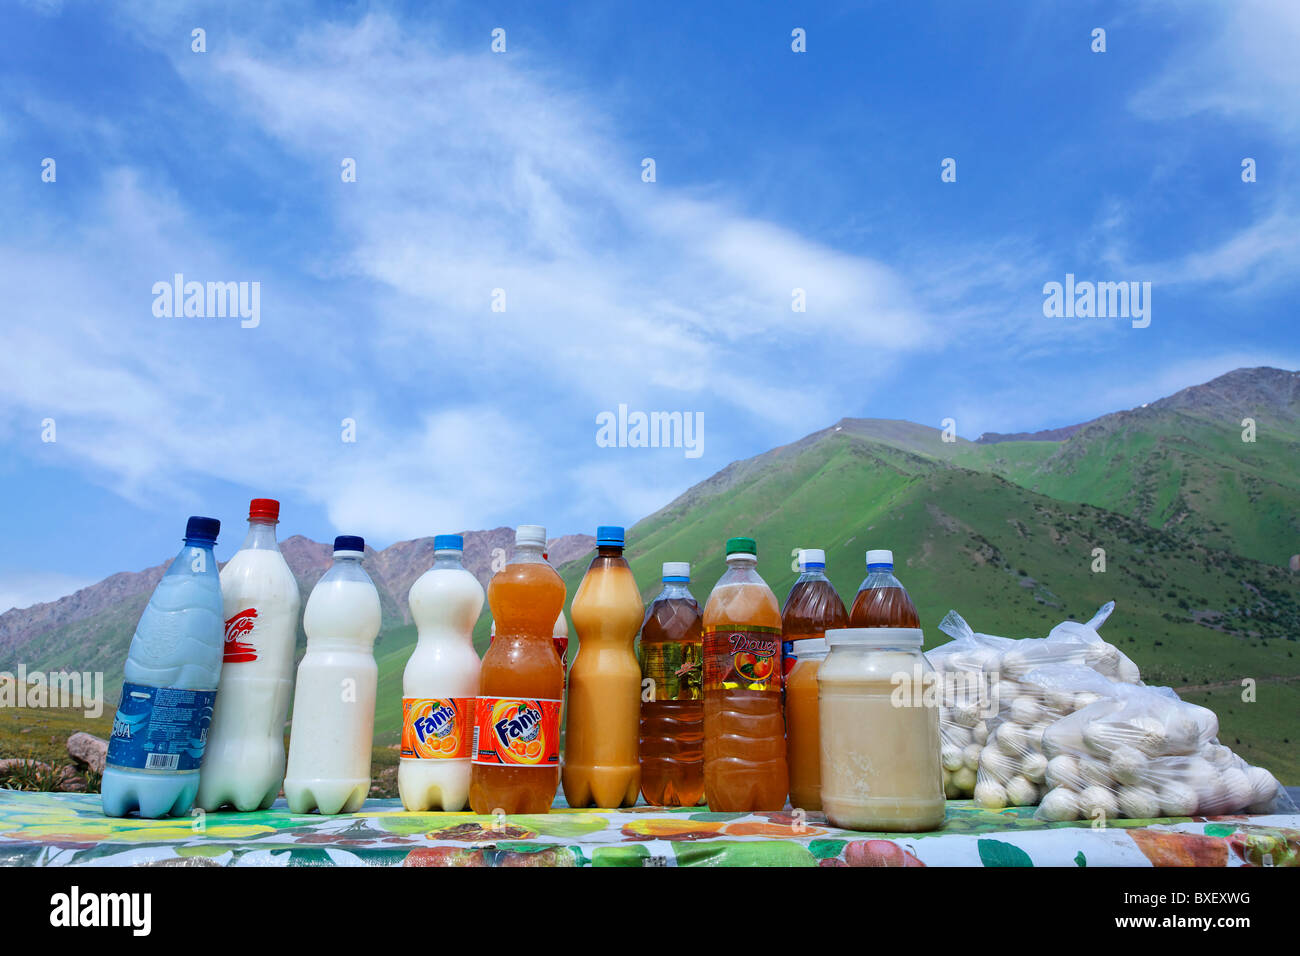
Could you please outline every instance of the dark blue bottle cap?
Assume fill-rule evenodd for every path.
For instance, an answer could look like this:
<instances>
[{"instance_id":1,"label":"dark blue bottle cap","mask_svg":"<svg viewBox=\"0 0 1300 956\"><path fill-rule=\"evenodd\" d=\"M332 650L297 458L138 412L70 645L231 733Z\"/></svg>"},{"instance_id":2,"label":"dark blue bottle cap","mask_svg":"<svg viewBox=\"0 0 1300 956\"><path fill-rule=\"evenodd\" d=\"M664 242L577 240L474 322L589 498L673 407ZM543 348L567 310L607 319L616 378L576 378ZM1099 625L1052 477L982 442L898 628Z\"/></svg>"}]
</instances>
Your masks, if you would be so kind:
<instances>
[{"instance_id":1,"label":"dark blue bottle cap","mask_svg":"<svg viewBox=\"0 0 1300 956\"><path fill-rule=\"evenodd\" d=\"M625 529L620 526L599 526L597 529L596 540L597 545L616 546L623 547L625 540Z\"/></svg>"},{"instance_id":2,"label":"dark blue bottle cap","mask_svg":"<svg viewBox=\"0 0 1300 956\"><path fill-rule=\"evenodd\" d=\"M220 530L220 521L215 518L200 516L192 516L188 518L185 536L186 540L203 541L210 543L215 542Z\"/></svg>"},{"instance_id":3,"label":"dark blue bottle cap","mask_svg":"<svg viewBox=\"0 0 1300 956\"><path fill-rule=\"evenodd\" d=\"M334 543L334 552L347 551L364 552L364 540L362 536L346 535L336 536Z\"/></svg>"},{"instance_id":4,"label":"dark blue bottle cap","mask_svg":"<svg viewBox=\"0 0 1300 956\"><path fill-rule=\"evenodd\" d=\"M464 551L463 536L455 534L441 534L434 537L434 546L435 550L451 550Z\"/></svg>"}]
</instances>

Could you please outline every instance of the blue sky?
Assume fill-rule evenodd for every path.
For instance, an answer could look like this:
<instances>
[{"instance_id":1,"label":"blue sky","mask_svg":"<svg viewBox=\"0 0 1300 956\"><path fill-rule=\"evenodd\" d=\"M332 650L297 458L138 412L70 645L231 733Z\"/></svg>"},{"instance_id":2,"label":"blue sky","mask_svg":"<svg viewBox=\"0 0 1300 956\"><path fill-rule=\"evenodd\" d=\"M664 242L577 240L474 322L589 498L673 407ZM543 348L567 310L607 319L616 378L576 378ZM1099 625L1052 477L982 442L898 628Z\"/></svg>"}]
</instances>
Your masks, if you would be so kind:
<instances>
[{"instance_id":1,"label":"blue sky","mask_svg":"<svg viewBox=\"0 0 1300 956\"><path fill-rule=\"evenodd\" d=\"M721 468L849 416L955 421L962 436L1060 426L1142 403L1246 364L1300 368L1293 313L1300 272L1296 147L1300 136L1300 9L1293 3L891 4L607 4L199 3L26 0L6 5L0 39L0 316L0 461L8 558L0 559L0 608L49 599L114 572L151 566L172 552L190 512L223 519L220 557L237 548L249 496L282 498L282 534L362 533L376 546L441 531L541 521L555 534L635 521ZM1043 317L1043 283L1079 279L1152 282L1152 323ZM596 415L618 408L704 413L704 451L597 447ZM153 285L181 272L190 280L260 283L260 321L154 315ZM1259 181L1242 183L1242 158L1256 160ZM956 159L957 182L940 182L941 161ZM1093 28L1106 29L1106 53L1091 52ZM807 52L791 51L793 28L806 30ZM206 53L191 51L193 28L206 30ZM341 181L343 159L356 160L357 182ZM341 441L343 418L356 420L356 442ZM506 30L505 53L490 50L494 28ZM806 312L792 311L792 289L805 290ZM54 183L40 177L45 157L57 161ZM496 288L506 290L506 312L490 309ZM55 420L56 441L41 441L43 420ZM654 158L656 182L642 181L644 158Z\"/></svg>"}]
</instances>

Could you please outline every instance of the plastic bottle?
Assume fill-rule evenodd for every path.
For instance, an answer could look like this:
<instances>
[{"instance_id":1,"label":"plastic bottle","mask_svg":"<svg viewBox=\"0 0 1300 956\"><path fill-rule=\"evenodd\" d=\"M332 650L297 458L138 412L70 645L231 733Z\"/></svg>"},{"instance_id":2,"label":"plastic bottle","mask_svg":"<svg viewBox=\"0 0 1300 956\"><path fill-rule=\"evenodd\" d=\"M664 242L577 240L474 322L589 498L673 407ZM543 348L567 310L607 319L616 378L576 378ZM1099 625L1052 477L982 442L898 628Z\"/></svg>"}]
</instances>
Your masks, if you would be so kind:
<instances>
[{"instance_id":1,"label":"plastic bottle","mask_svg":"<svg viewBox=\"0 0 1300 956\"><path fill-rule=\"evenodd\" d=\"M690 566L688 562L667 562L662 565L663 588L647 609L638 647L642 681L640 729L641 792L647 803L658 806L696 806L701 802L704 790L703 762L702 611L689 590Z\"/></svg>"},{"instance_id":2,"label":"plastic bottle","mask_svg":"<svg viewBox=\"0 0 1300 956\"><path fill-rule=\"evenodd\" d=\"M279 550L275 533L280 503L272 499L253 499L250 505L248 533L240 549L220 572L225 619L225 644L221 680L202 769L196 804L209 812L230 804L240 811L264 810L274 802L282 785L286 760L284 733L292 688L297 624L301 601L297 582Z\"/></svg>"},{"instance_id":3,"label":"plastic bottle","mask_svg":"<svg viewBox=\"0 0 1300 956\"><path fill-rule=\"evenodd\" d=\"M559 781L559 742L564 673L553 640L554 622L563 605L566 591L563 581L542 556L546 541L544 527L524 524L517 529L515 551L506 567L490 580L487 597L498 632L482 661L473 743L470 803L474 814L549 813Z\"/></svg>"},{"instance_id":4,"label":"plastic bottle","mask_svg":"<svg viewBox=\"0 0 1300 956\"><path fill-rule=\"evenodd\" d=\"M849 615L850 626L854 628L887 627L915 628L920 626L919 617L915 607L906 590L893 573L893 551L880 549L866 551L867 575L860 587Z\"/></svg>"},{"instance_id":5,"label":"plastic bottle","mask_svg":"<svg viewBox=\"0 0 1300 956\"><path fill-rule=\"evenodd\" d=\"M790 782L790 806L808 811L821 811L820 781L819 705L817 676L820 664L828 652L825 638L808 638L794 642L795 666L786 679L785 711Z\"/></svg>"},{"instance_id":6,"label":"plastic bottle","mask_svg":"<svg viewBox=\"0 0 1300 956\"><path fill-rule=\"evenodd\" d=\"M135 809L144 818L186 815L192 808L222 665L223 611L217 565L213 551L220 524L217 519L195 516L188 519L183 547L163 575L137 625L126 659L122 692L109 743L102 781L102 807L107 816L124 817Z\"/></svg>"},{"instance_id":7,"label":"plastic bottle","mask_svg":"<svg viewBox=\"0 0 1300 956\"><path fill-rule=\"evenodd\" d=\"M710 811L771 811L783 809L789 787L781 693L782 686L781 615L775 595L756 571L756 544L751 538L730 538L725 546L728 568L714 588L706 604L703 622L704 662L704 762L705 794Z\"/></svg>"},{"instance_id":8,"label":"plastic bottle","mask_svg":"<svg viewBox=\"0 0 1300 956\"><path fill-rule=\"evenodd\" d=\"M326 815L357 812L369 792L378 670L372 650L381 625L381 606L377 589L361 564L364 557L364 539L358 536L337 536L334 543L334 563L313 588L304 611L303 623L307 638L306 651L297 671L287 771L284 790L291 813L307 813L315 809Z\"/></svg>"},{"instance_id":9,"label":"plastic bottle","mask_svg":"<svg viewBox=\"0 0 1300 956\"><path fill-rule=\"evenodd\" d=\"M403 678L403 724L397 788L407 811L462 811L468 803L475 700L478 694L481 662L473 645L472 633L486 597L476 577L463 567L463 538L459 535L435 536L435 564L412 584L409 594L410 613L417 627L417 644L406 666Z\"/></svg>"},{"instance_id":10,"label":"plastic bottle","mask_svg":"<svg viewBox=\"0 0 1300 956\"><path fill-rule=\"evenodd\" d=\"M624 555L624 528L604 525L597 529L597 551L573 599L570 611L580 644L570 672L562 781L567 804L573 808L629 806L635 804L641 784L638 754L641 672L633 647L645 611L636 582Z\"/></svg>"},{"instance_id":11,"label":"plastic bottle","mask_svg":"<svg viewBox=\"0 0 1300 956\"><path fill-rule=\"evenodd\" d=\"M913 832L935 830L943 824L946 806L943 789L938 699L926 690L935 674L922 652L923 632L916 628L829 629L826 637L830 651L818 670L821 759L821 796L824 813L832 825L852 830Z\"/></svg>"}]
</instances>

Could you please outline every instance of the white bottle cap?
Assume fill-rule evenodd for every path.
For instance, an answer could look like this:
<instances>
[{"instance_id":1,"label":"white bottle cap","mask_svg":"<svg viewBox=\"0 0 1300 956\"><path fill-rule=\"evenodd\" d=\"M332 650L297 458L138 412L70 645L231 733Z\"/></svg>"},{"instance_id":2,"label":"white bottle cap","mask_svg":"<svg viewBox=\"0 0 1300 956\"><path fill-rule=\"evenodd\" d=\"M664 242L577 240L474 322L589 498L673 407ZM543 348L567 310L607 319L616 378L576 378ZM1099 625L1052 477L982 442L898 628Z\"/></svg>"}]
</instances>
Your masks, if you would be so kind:
<instances>
[{"instance_id":1,"label":"white bottle cap","mask_svg":"<svg viewBox=\"0 0 1300 956\"><path fill-rule=\"evenodd\" d=\"M866 551L866 564L869 566L875 564L886 564L892 566L894 562L892 551L884 549L875 549Z\"/></svg>"},{"instance_id":2,"label":"white bottle cap","mask_svg":"<svg viewBox=\"0 0 1300 956\"><path fill-rule=\"evenodd\" d=\"M662 579L675 578L683 578L689 581L690 575L690 566L689 562L664 562L662 565Z\"/></svg>"},{"instance_id":3,"label":"white bottle cap","mask_svg":"<svg viewBox=\"0 0 1300 956\"><path fill-rule=\"evenodd\" d=\"M806 657L825 656L829 649L826 638L810 638L794 641L792 645L792 653L797 660Z\"/></svg>"},{"instance_id":4,"label":"white bottle cap","mask_svg":"<svg viewBox=\"0 0 1300 956\"><path fill-rule=\"evenodd\" d=\"M799 564L801 568L806 568L808 565L817 564L824 566L826 562L824 549L801 549L799 553Z\"/></svg>"},{"instance_id":5,"label":"white bottle cap","mask_svg":"<svg viewBox=\"0 0 1300 956\"><path fill-rule=\"evenodd\" d=\"M534 525L519 525L516 530L515 543L517 547L533 546L545 549L546 545L546 530L544 526Z\"/></svg>"},{"instance_id":6,"label":"white bottle cap","mask_svg":"<svg viewBox=\"0 0 1300 956\"><path fill-rule=\"evenodd\" d=\"M880 648L884 647L921 648L925 639L921 628L885 628L852 628L828 629L825 633L827 643L832 648L846 645Z\"/></svg>"}]
</instances>

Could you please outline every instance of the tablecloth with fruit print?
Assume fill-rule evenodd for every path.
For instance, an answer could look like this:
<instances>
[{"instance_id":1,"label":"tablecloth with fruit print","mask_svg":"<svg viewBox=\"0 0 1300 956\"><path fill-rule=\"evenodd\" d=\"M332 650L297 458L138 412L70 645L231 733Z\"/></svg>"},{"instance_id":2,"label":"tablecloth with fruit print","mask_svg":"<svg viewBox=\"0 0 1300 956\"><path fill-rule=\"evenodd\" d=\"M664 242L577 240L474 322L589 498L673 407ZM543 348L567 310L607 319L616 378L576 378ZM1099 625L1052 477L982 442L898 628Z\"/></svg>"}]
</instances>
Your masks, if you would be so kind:
<instances>
[{"instance_id":1,"label":"tablecloth with fruit print","mask_svg":"<svg viewBox=\"0 0 1300 956\"><path fill-rule=\"evenodd\" d=\"M330 817L292 814L281 805L255 813L212 813L200 817L157 821L104 818L97 795L0 791L0 864L95 866L779 866L1226 866L1249 865L1300 866L1300 815L1121 821L1103 829L1084 824L1046 824L1034 821L1032 807L986 812L965 801L950 801L942 831L905 835L852 832L829 826L820 814L708 812L705 808L636 807L617 811L581 811L559 807L550 814L494 818L464 813L405 813L397 800L370 800L360 813Z\"/></svg>"}]
</instances>

